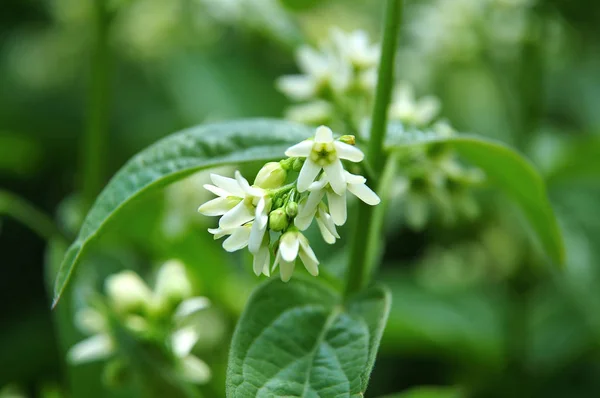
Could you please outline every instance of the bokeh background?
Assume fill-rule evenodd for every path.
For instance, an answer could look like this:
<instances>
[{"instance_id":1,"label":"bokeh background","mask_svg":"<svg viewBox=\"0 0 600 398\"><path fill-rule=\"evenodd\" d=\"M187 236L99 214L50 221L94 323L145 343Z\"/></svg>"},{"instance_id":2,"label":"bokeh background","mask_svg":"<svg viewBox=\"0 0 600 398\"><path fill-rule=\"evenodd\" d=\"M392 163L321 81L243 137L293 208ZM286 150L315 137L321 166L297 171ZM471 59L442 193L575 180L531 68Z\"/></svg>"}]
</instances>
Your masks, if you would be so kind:
<instances>
[{"instance_id":1,"label":"bokeh background","mask_svg":"<svg viewBox=\"0 0 600 398\"><path fill-rule=\"evenodd\" d=\"M541 254L514 204L487 185L468 194L477 202L478 216L462 217L432 203L427 223L417 227L408 223L401 204L392 207L386 235L387 246L380 278L393 288L393 308L367 396L377 396L424 385L449 387L446 396L600 397L600 172L600 3L588 0L407 0L397 76L413 85L417 94L438 96L443 114L458 131L477 133L512 145L531 160L543 174L566 241L568 262L559 272ZM293 51L302 43L315 44L327 36L331 26L365 30L378 41L383 2L370 0L2 0L0 12L0 392L28 396L61 397L128 396L126 392L108 392L101 379L101 365L66 366L65 351L82 336L73 326L70 304L50 312L50 285L65 243L55 238L56 229L70 241L75 235L91 199L129 157L163 136L198 123L248 117L282 117L289 102L275 87L277 77L297 71ZM91 289L100 290L105 276L124 268L148 274L163 261L175 256L185 261L199 291L215 303L203 323L206 335L198 350L214 371L213 381L199 390L207 397L223 397L227 348L233 327L256 280L246 256L226 254L205 230L210 221L194 213L196 206L209 198L200 188L207 175L198 175L140 201L88 256L68 300L72 306ZM334 251L316 247L325 267L335 274L343 267L342 242ZM100 164L97 184L84 177L91 164ZM38 209L34 213L14 193ZM90 103L102 104L91 111Z\"/></svg>"}]
</instances>

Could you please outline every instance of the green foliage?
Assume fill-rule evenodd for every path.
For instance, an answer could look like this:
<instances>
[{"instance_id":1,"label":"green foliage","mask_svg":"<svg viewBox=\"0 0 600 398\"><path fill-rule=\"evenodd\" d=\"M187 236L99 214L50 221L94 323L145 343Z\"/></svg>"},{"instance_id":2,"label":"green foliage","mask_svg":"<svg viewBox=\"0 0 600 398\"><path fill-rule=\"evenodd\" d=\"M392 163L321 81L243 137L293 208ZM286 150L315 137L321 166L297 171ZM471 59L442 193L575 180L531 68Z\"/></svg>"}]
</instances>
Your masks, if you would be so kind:
<instances>
[{"instance_id":1,"label":"green foliage","mask_svg":"<svg viewBox=\"0 0 600 398\"><path fill-rule=\"evenodd\" d=\"M432 387L419 387L400 393L386 396L380 398L461 398L465 396L465 395L461 393L459 389L454 388Z\"/></svg>"},{"instance_id":2,"label":"green foliage","mask_svg":"<svg viewBox=\"0 0 600 398\"><path fill-rule=\"evenodd\" d=\"M491 182L513 198L522 209L546 252L554 262L560 265L564 265L565 259L565 252L563 239L553 210L548 198L544 181L533 165L516 151L497 141L471 135L453 135L445 137L426 132L405 132L398 130L392 125L388 141L388 145L391 149L423 144L440 143L448 144L458 152L463 158L484 171Z\"/></svg>"},{"instance_id":3,"label":"green foliage","mask_svg":"<svg viewBox=\"0 0 600 398\"><path fill-rule=\"evenodd\" d=\"M390 306L390 297L385 289L378 287L365 291L343 303L339 294L327 287L297 278L286 284L276 280L270 281L254 292L238 324L231 346L227 384L227 396L235 397L300 396L304 397L329 396L361 396L366 389Z\"/></svg>"},{"instance_id":4,"label":"green foliage","mask_svg":"<svg viewBox=\"0 0 600 398\"><path fill-rule=\"evenodd\" d=\"M121 209L141 194L179 180L197 171L215 166L256 161L264 161L283 156L284 150L292 144L309 136L313 131L298 124L280 121L259 119L208 125L189 129L165 138L141 152L129 161L114 177L99 196L87 216L76 241L69 248L58 274L54 291L54 305L57 303L83 253L89 244Z\"/></svg>"}]
</instances>

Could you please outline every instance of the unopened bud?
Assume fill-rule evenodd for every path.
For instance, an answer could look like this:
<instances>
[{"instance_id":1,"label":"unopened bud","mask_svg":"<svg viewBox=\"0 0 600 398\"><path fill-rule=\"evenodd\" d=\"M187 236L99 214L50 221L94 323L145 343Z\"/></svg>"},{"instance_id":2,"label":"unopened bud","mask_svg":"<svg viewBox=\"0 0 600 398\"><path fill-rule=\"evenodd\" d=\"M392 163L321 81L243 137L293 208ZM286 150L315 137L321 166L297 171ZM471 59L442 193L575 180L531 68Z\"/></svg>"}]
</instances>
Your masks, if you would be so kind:
<instances>
[{"instance_id":1,"label":"unopened bud","mask_svg":"<svg viewBox=\"0 0 600 398\"><path fill-rule=\"evenodd\" d=\"M292 218L296 216L298 212L298 204L295 202L290 202L286 205L285 210L287 215Z\"/></svg>"},{"instance_id":2,"label":"unopened bud","mask_svg":"<svg viewBox=\"0 0 600 398\"><path fill-rule=\"evenodd\" d=\"M281 231L287 228L289 224L288 219L286 213L282 208L278 208L270 213L269 218L269 226L271 230L276 231Z\"/></svg>"},{"instance_id":3,"label":"unopened bud","mask_svg":"<svg viewBox=\"0 0 600 398\"><path fill-rule=\"evenodd\" d=\"M304 163L304 159L302 158L296 158L292 166L293 171L299 172L301 169Z\"/></svg>"},{"instance_id":4,"label":"unopened bud","mask_svg":"<svg viewBox=\"0 0 600 398\"><path fill-rule=\"evenodd\" d=\"M254 185L266 189L270 189L277 188L283 185L287 177L287 172L282 166L279 162L269 162L262 167L255 178Z\"/></svg>"},{"instance_id":5,"label":"unopened bud","mask_svg":"<svg viewBox=\"0 0 600 398\"><path fill-rule=\"evenodd\" d=\"M152 298L152 293L144 281L134 271L124 271L117 274L109 276L105 282L105 289L110 300L117 311L126 312L135 312L146 309Z\"/></svg>"},{"instance_id":6,"label":"unopened bud","mask_svg":"<svg viewBox=\"0 0 600 398\"><path fill-rule=\"evenodd\" d=\"M344 135L339 138L339 141L345 143L349 145L354 145L356 144L356 140L354 135Z\"/></svg>"}]
</instances>

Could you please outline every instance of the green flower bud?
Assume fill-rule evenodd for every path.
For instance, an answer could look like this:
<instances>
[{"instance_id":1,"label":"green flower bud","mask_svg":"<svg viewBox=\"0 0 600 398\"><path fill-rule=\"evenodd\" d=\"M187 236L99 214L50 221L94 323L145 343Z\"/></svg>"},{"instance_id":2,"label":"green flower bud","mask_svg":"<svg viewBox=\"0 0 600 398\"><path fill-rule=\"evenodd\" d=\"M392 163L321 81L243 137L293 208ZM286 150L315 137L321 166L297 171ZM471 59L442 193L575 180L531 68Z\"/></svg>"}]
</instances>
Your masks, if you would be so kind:
<instances>
[{"instance_id":1,"label":"green flower bud","mask_svg":"<svg viewBox=\"0 0 600 398\"><path fill-rule=\"evenodd\" d=\"M296 158L292 166L293 171L299 172L301 169L304 163L304 159L302 158Z\"/></svg>"},{"instance_id":2,"label":"green flower bud","mask_svg":"<svg viewBox=\"0 0 600 398\"><path fill-rule=\"evenodd\" d=\"M339 138L339 141L345 143L349 145L354 145L356 144L356 140L354 135L344 135Z\"/></svg>"},{"instance_id":3,"label":"green flower bud","mask_svg":"<svg viewBox=\"0 0 600 398\"><path fill-rule=\"evenodd\" d=\"M288 218L283 208L278 208L270 213L269 218L269 226L271 230L276 231L281 231L287 228L289 224Z\"/></svg>"},{"instance_id":4,"label":"green flower bud","mask_svg":"<svg viewBox=\"0 0 600 398\"><path fill-rule=\"evenodd\" d=\"M295 202L290 202L286 205L285 210L286 214L290 217L292 217L292 218L296 216L298 212L298 204Z\"/></svg>"},{"instance_id":5,"label":"green flower bud","mask_svg":"<svg viewBox=\"0 0 600 398\"><path fill-rule=\"evenodd\" d=\"M283 168L279 162L269 162L262 167L255 178L254 185L266 189L270 189L277 188L283 185L287 177L287 171Z\"/></svg>"}]
</instances>

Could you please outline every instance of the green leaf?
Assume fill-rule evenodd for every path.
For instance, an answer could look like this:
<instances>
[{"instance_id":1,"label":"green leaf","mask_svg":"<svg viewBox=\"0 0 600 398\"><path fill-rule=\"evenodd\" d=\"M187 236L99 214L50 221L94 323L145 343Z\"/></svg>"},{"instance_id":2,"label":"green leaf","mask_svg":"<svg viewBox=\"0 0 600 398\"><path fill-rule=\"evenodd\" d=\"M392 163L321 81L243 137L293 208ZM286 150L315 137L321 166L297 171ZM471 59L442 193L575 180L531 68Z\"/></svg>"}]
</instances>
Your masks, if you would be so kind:
<instances>
[{"instance_id":1,"label":"green leaf","mask_svg":"<svg viewBox=\"0 0 600 398\"><path fill-rule=\"evenodd\" d=\"M565 259L565 250L562 235L558 225L556 217L549 201L544 181L536 169L527 159L511 148L499 142L481 137L469 135L455 135L441 138L438 134L426 132L404 132L396 126L391 125L388 134L388 146L392 148L439 142L449 144L465 159L484 171L489 180L508 194L519 204L542 245L544 249L553 260L563 266Z\"/></svg>"},{"instance_id":2,"label":"green leaf","mask_svg":"<svg viewBox=\"0 0 600 398\"><path fill-rule=\"evenodd\" d=\"M221 165L257 161L265 161L282 157L286 148L295 143L312 135L313 130L305 126L283 121L263 119L255 119L198 126L172 135L163 139L134 156L112 179L101 193L87 215L77 238L66 254L57 276L54 291L54 307L60 297L83 254L90 244L106 227L110 220L117 216L122 208L144 193L167 185L200 170Z\"/></svg>"},{"instance_id":3,"label":"green leaf","mask_svg":"<svg viewBox=\"0 0 600 398\"><path fill-rule=\"evenodd\" d=\"M257 289L251 297L234 333L230 353L227 378L227 396L236 398L285 396L308 397L358 397L365 392L390 307L390 296L385 289L378 287L365 291L343 304L338 293L311 281L297 278L286 284L274 278Z\"/></svg>"},{"instance_id":4,"label":"green leaf","mask_svg":"<svg viewBox=\"0 0 600 398\"><path fill-rule=\"evenodd\" d=\"M417 387L403 392L385 396L380 398L461 398L465 396L460 390L454 387Z\"/></svg>"}]
</instances>

